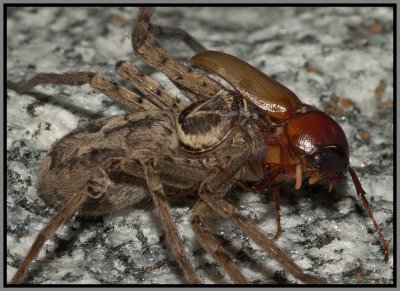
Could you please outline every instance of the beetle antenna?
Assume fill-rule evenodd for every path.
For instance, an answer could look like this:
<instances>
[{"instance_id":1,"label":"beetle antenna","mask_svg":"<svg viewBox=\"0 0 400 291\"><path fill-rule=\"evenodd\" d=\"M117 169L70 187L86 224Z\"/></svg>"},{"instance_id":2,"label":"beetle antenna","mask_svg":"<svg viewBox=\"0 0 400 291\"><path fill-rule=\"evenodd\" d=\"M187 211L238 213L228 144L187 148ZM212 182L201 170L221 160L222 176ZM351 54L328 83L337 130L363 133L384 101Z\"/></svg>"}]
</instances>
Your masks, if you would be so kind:
<instances>
[{"instance_id":1,"label":"beetle antenna","mask_svg":"<svg viewBox=\"0 0 400 291\"><path fill-rule=\"evenodd\" d=\"M373 216L373 214L366 197L366 193L362 187L360 182L354 170L350 167L349 168L349 172L351 176L354 186L355 186L358 197L360 197L363 203L363 205L372 221L377 232L382 245L384 250L384 258L386 262L388 259L388 243L385 239L381 229L377 223Z\"/></svg>"}]
</instances>

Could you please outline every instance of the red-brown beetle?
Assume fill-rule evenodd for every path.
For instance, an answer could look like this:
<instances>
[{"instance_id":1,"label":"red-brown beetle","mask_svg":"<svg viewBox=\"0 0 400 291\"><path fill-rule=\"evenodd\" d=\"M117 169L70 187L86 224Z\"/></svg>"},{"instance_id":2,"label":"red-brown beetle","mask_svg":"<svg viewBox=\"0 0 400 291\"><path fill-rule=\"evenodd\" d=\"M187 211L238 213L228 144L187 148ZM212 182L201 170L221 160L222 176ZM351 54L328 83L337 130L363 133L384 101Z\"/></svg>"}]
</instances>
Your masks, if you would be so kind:
<instances>
[{"instance_id":1,"label":"red-brown beetle","mask_svg":"<svg viewBox=\"0 0 400 291\"><path fill-rule=\"evenodd\" d=\"M243 97L256 107L261 114L261 121L258 125L264 136L268 149L265 153L262 165L250 165L251 170L262 168L262 172L258 171L258 176L262 181L257 188L262 189L268 186L272 188L273 196L280 195L274 183L276 179L294 178L296 190L301 187L303 177L309 177L309 183L313 184L320 180L328 182L330 192L334 184L342 180L345 172L349 172L358 195L362 200L364 207L373 223L383 247L384 257L388 261L388 246L381 229L375 220L361 184L354 170L350 167L349 158L349 145L344 132L337 122L323 112L312 106L302 103L292 91L242 60L229 54L215 51L202 51L191 58L191 63L219 76L226 81ZM277 216L278 228L275 238L279 235L281 228L279 220L279 205L277 205Z\"/></svg>"},{"instance_id":2,"label":"red-brown beetle","mask_svg":"<svg viewBox=\"0 0 400 291\"><path fill-rule=\"evenodd\" d=\"M154 40L154 35L169 31L150 23L152 8L142 8L139 14L139 20L131 35L135 52L170 78L184 92L188 92L193 104L185 107L153 80L146 77L131 63L123 61L117 63L116 70L119 75L135 84L139 94L128 90L112 81L108 76L93 72L80 72L60 74L42 73L24 84L19 89L24 91L40 84L55 84L80 85L89 83L92 87L140 113L95 120L78 128L58 142L44 160L39 178L41 188L51 194L56 193L68 203L60 203L62 207L38 236L10 283L20 283L45 241L53 237L57 228L76 212L80 215L101 215L129 205L141 202L144 197L151 197L161 217L161 223L172 252L184 272L189 283L200 283L199 278L187 258L183 244L170 214L167 199L178 192L180 196L198 190L199 199L193 210L191 223L202 247L216 259L235 283L249 283L238 268L225 252L222 244L204 227L203 216L212 210L238 227L295 277L306 283L323 283L323 281L307 274L261 231L223 198L232 185L218 169L226 165L235 167L229 174L235 174L240 166L240 179L247 181L260 181L256 189L271 188L277 205L278 235L280 230L277 180L294 178L296 188L301 188L303 176L307 176L311 184L319 180L326 180L331 187L344 177L344 172L348 170L352 176L356 189L377 229L387 257L388 247L380 229L376 223L357 177L349 165L349 147L344 133L338 124L325 114L310 106L304 104L288 89L237 58L219 52L203 52L193 58L192 63L219 75L230 83L238 93L222 89L223 85L217 84L211 89L212 82L205 76L187 68L168 56ZM250 133L242 131L234 132L240 143L235 144L228 133L244 119L249 117L248 112L252 113L250 123L254 140L249 139ZM201 158L203 146L207 146L221 160ZM259 141L257 155L249 155L245 158L239 154L253 147L252 141ZM209 97L219 102L222 95L228 98L216 107L206 108ZM210 139L209 126L205 129L200 125L209 124L214 122L214 139ZM204 113L212 118L196 118L196 112ZM164 193L163 184L174 191ZM47 199L54 204L55 196L48 195ZM257 162L247 157L261 157ZM239 94L249 101L250 105L243 101ZM235 115L246 118L235 120ZM202 92L206 86L208 95ZM222 160L230 163L216 163ZM188 154L184 159L181 153ZM140 160L130 159L139 156ZM215 94L220 91L227 94Z\"/></svg>"}]
</instances>

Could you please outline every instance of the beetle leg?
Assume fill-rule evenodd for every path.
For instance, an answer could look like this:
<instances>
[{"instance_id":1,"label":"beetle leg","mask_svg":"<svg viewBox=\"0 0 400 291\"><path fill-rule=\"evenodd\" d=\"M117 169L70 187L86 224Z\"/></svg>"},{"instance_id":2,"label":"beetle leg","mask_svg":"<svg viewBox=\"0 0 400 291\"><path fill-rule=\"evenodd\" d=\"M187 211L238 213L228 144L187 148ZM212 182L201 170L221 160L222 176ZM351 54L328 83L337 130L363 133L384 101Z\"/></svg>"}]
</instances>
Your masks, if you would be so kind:
<instances>
[{"instance_id":1,"label":"beetle leg","mask_svg":"<svg viewBox=\"0 0 400 291\"><path fill-rule=\"evenodd\" d=\"M252 188L254 192L259 192L263 191L267 189L274 184L279 175L283 173L283 169L281 168L277 168L265 173L265 175L263 179L259 182L257 183L259 184L253 187Z\"/></svg>"},{"instance_id":2,"label":"beetle leg","mask_svg":"<svg viewBox=\"0 0 400 291\"><path fill-rule=\"evenodd\" d=\"M206 227L204 222L203 217L205 213L209 212L209 208L203 201L199 200L194 206L191 221L192 228L196 235L196 237L203 249L213 256L213 257L229 276L235 284L247 284L249 283L245 277L241 272L240 269L231 259L226 253L226 251L217 239L210 232Z\"/></svg>"},{"instance_id":3,"label":"beetle leg","mask_svg":"<svg viewBox=\"0 0 400 291\"><path fill-rule=\"evenodd\" d=\"M239 186L243 191L250 192L259 192L263 191L268 188L272 185L272 197L274 201L275 205L276 216L277 228L274 238L275 240L279 238L281 232L282 232L280 216L280 196L279 191L277 187L274 183L276 178L282 171L279 169L273 172L263 180L262 180L261 184L253 187L248 187L245 182L236 178L232 175L225 169L223 167L217 166L230 180L233 184Z\"/></svg>"},{"instance_id":4,"label":"beetle leg","mask_svg":"<svg viewBox=\"0 0 400 291\"><path fill-rule=\"evenodd\" d=\"M281 231L282 233L280 214L280 194L278 189L275 183L277 177L283 172L283 168L278 168L270 171L268 170L268 166L267 164L264 168L264 175L265 177L257 186L253 187L253 191L260 192L265 190L271 187L272 193L272 198L274 202L275 206L276 217L277 229L275 234L274 237L275 240L279 238Z\"/></svg>"},{"instance_id":5,"label":"beetle leg","mask_svg":"<svg viewBox=\"0 0 400 291\"><path fill-rule=\"evenodd\" d=\"M139 12L138 19L132 31L132 35L131 39L133 48L136 54L157 70L164 73L184 94L186 96L193 102L206 98L210 98L216 95L221 90L225 90L222 85L205 75L197 72L187 66L182 64L175 59L170 57L167 52L155 39L156 35L161 33L149 22L154 11L154 8L142 7Z\"/></svg>"},{"instance_id":6,"label":"beetle leg","mask_svg":"<svg viewBox=\"0 0 400 291\"><path fill-rule=\"evenodd\" d=\"M275 234L274 237L275 240L278 239L282 231L281 225L280 214L280 194L278 189L276 185L273 185L272 190L272 197L274 201L275 205L276 217L277 229Z\"/></svg>"},{"instance_id":7,"label":"beetle leg","mask_svg":"<svg viewBox=\"0 0 400 291\"><path fill-rule=\"evenodd\" d=\"M219 165L217 165L216 168L218 168L225 176L229 178L232 184L241 188L243 191L248 192L255 192L253 188L246 185L246 183L244 180L238 179L233 175L226 169L223 167Z\"/></svg>"},{"instance_id":8,"label":"beetle leg","mask_svg":"<svg viewBox=\"0 0 400 291\"><path fill-rule=\"evenodd\" d=\"M227 179L225 173L222 173L218 168L217 170L206 179L200 187L199 194L201 200L205 202L215 213L231 222L246 234L276 261L287 270L296 278L308 284L321 284L325 282L305 273L303 269L296 264L293 260L289 258L283 250L272 240L268 238L264 232L245 217L232 205L227 202L223 199L224 195L231 189L231 183L230 179ZM235 173L244 165L238 161L243 161L248 154L246 151L246 147L244 147L237 159L232 158L229 162L227 166L232 169L232 173ZM274 173L275 178L271 179L273 183L276 177L281 173L282 169L275 169Z\"/></svg>"},{"instance_id":9,"label":"beetle leg","mask_svg":"<svg viewBox=\"0 0 400 291\"><path fill-rule=\"evenodd\" d=\"M181 238L171 215L170 209L164 192L162 184L149 160L142 164L145 174L150 194L155 205L159 212L161 222L167 238L171 250L179 265L184 273L186 278L189 282L197 284L201 283L187 256L183 242Z\"/></svg>"},{"instance_id":10,"label":"beetle leg","mask_svg":"<svg viewBox=\"0 0 400 291\"><path fill-rule=\"evenodd\" d=\"M247 280L227 254L225 250L218 241L208 230L205 226L202 218L204 214L209 212L209 207L201 200L199 200L194 208L192 219L192 226L197 238L204 249L211 254L235 283L239 283L241 284L248 283ZM234 148L237 148L238 157L231 157L226 166L231 170L228 174L226 170L221 172L221 167L217 167L209 174L200 187L199 193L204 191L211 192L219 197L224 197L231 188L232 186L232 182L230 178L235 176L242 167L244 162L249 154L249 149L244 143L237 143Z\"/></svg>"}]
</instances>

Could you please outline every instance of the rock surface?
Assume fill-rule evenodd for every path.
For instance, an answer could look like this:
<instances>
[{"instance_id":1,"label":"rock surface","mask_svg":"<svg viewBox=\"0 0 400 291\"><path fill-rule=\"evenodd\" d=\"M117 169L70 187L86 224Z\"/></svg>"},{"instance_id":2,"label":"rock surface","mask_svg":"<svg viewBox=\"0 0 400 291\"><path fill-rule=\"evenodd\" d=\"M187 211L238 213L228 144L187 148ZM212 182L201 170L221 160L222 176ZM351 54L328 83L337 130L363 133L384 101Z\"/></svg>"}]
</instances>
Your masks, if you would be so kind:
<instances>
[{"instance_id":1,"label":"rock surface","mask_svg":"<svg viewBox=\"0 0 400 291\"><path fill-rule=\"evenodd\" d=\"M384 262L381 248L371 222L365 213L349 178L336 187L330 194L324 186L306 187L295 192L292 185L283 185L281 191L281 212L283 232L277 242L302 268L332 284L393 284L393 13L391 9L378 7L258 8L164 8L155 11L153 23L184 28L209 49L224 51L242 58L287 86L305 102L321 108L341 124L349 140L351 151L351 163L357 172L369 199L376 219L382 228L390 246L389 262ZM110 74L119 81L114 72L114 64L121 59L131 60L152 77L159 80L175 93L180 94L163 76L148 67L132 53L129 35L132 19L136 17L137 8L83 8L22 8L9 8L7 15L7 79L9 83L7 94L7 279L11 277L38 233L55 213L38 195L36 188L36 172L41 160L54 142L83 122L101 116L120 114L125 110L107 97L92 91L89 87L43 86L35 89L36 93L19 95L14 89L13 83L30 78L37 72L94 71ZM105 283L128 284L132 283L151 284L185 283L182 273L168 251L156 212L151 209L128 209L94 221L75 218L60 229L55 238L47 243L29 272L26 284L94 284ZM244 235L229 224L214 217L212 221L214 231L251 282L260 284L299 283ZM190 203L173 207L173 213L194 266L205 283L231 283L229 279L209 255L202 251L190 228ZM272 238L276 228L274 206L268 194L233 193L228 199ZM162 41L172 55L184 60L194 54L179 41Z\"/></svg>"}]
</instances>

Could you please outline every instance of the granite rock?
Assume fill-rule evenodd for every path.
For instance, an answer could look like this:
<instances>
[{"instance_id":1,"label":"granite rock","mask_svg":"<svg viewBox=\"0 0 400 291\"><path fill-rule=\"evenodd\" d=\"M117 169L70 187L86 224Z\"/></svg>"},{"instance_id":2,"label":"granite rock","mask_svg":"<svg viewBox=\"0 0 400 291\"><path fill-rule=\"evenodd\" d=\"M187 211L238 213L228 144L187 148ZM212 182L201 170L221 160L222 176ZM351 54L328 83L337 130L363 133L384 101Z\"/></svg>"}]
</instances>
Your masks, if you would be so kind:
<instances>
[{"instance_id":1,"label":"granite rock","mask_svg":"<svg viewBox=\"0 0 400 291\"><path fill-rule=\"evenodd\" d=\"M164 7L156 10L153 21L158 24L184 28L208 48L233 54L252 64L288 87L305 102L319 107L339 122L348 137L351 150L351 163L358 174L375 215L390 245L390 260L384 263L382 250L371 222L367 216L349 178L335 187L330 194L323 185L306 186L296 192L291 184L281 185L281 212L283 232L277 242L301 267L332 284L393 284L393 16L391 8L369 7L283 7L178 8ZM53 143L83 122L102 116L121 114L125 110L107 97L92 91L90 87L40 86L33 93L20 95L15 90L15 83L30 78L37 72L94 71L110 74L116 80L121 80L114 74L114 64L121 59L131 60L149 75L158 80L176 94L182 95L164 76L148 67L132 53L129 34L132 20L136 17L137 8L99 7L84 8L46 7L25 8L19 7L7 10L7 202L7 280L11 277L38 233L55 213L38 195L36 187L36 173L41 160ZM54 239L48 242L33 265L26 280L28 284L132 284L150 284L185 283L183 275L167 248L157 214L151 207L126 209L103 218L90 221L75 217L60 229ZM237 229L215 216L211 218L213 230L251 282L260 284L299 283ZM190 228L191 202L173 206L173 213L193 264L204 283L231 283L229 279L211 256L202 251ZM269 195L234 192L227 198L272 238L276 229L274 205ZM162 41L172 55L184 61L194 53L179 41Z\"/></svg>"}]
</instances>

